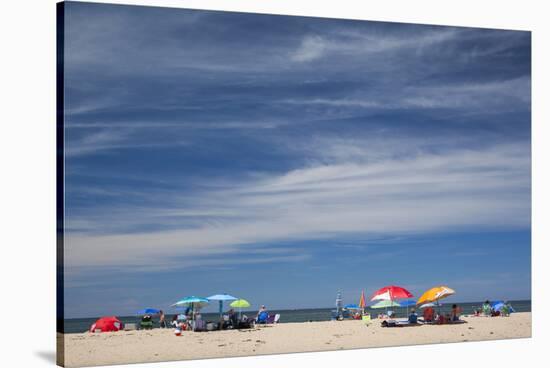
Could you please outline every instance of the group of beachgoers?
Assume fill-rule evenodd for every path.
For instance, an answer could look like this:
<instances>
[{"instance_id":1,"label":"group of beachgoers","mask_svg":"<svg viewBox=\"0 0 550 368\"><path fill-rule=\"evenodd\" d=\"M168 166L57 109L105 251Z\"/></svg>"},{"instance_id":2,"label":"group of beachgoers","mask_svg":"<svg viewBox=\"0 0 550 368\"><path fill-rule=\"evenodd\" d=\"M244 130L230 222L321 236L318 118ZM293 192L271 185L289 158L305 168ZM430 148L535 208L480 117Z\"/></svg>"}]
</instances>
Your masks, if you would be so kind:
<instances>
[{"instance_id":1,"label":"group of beachgoers","mask_svg":"<svg viewBox=\"0 0 550 368\"><path fill-rule=\"evenodd\" d=\"M513 310L512 305L508 302L504 302L498 307L500 308L495 308L493 304L487 299L480 308L474 310L474 316L497 317L497 316L508 317Z\"/></svg>"},{"instance_id":2,"label":"group of beachgoers","mask_svg":"<svg viewBox=\"0 0 550 368\"><path fill-rule=\"evenodd\" d=\"M463 312L462 308L456 304L452 304L450 313L442 313L439 308L435 308L432 306L426 306L423 310L420 317L415 308L411 308L407 315L406 319L397 320L394 311L389 311L378 314L377 318L382 321L382 327L390 327L408 325L431 324L449 324L464 323L465 321L460 318ZM478 316L495 317L497 316L508 317L513 310L512 306L507 302L502 302L497 308L487 299L480 308L475 308L473 316ZM357 311L355 313L347 315L349 319L370 321L370 314Z\"/></svg>"},{"instance_id":3,"label":"group of beachgoers","mask_svg":"<svg viewBox=\"0 0 550 368\"><path fill-rule=\"evenodd\" d=\"M172 316L171 327L175 328L175 334L179 335L183 330L202 331L224 330L231 329L244 329L253 328L257 324L277 323L276 319L269 315L266 305L262 305L254 317L250 317L245 314L238 312L231 308L221 315L218 321L205 321L201 313L193 313L192 308L186 308L184 313Z\"/></svg>"},{"instance_id":4,"label":"group of beachgoers","mask_svg":"<svg viewBox=\"0 0 550 368\"><path fill-rule=\"evenodd\" d=\"M407 320L408 324L416 324L420 323L431 324L439 324L460 323L461 321L460 316L463 310L457 304L453 304L450 313L437 313L435 309L431 306L424 308L422 315L422 319L420 319L417 313L415 308L412 308Z\"/></svg>"}]
</instances>

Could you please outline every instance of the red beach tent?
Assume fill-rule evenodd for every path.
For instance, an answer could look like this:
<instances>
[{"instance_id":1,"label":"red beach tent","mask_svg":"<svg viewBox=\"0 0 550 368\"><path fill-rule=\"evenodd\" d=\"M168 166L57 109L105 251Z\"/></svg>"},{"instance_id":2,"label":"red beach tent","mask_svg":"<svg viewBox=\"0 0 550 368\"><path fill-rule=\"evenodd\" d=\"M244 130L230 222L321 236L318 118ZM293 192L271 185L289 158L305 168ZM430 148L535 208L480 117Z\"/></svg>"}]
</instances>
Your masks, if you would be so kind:
<instances>
[{"instance_id":1,"label":"red beach tent","mask_svg":"<svg viewBox=\"0 0 550 368\"><path fill-rule=\"evenodd\" d=\"M123 324L117 317L113 316L107 317L102 317L98 319L95 323L90 326L90 332L96 332L96 330L100 330L100 332L107 332L118 331L123 329Z\"/></svg>"}]
</instances>

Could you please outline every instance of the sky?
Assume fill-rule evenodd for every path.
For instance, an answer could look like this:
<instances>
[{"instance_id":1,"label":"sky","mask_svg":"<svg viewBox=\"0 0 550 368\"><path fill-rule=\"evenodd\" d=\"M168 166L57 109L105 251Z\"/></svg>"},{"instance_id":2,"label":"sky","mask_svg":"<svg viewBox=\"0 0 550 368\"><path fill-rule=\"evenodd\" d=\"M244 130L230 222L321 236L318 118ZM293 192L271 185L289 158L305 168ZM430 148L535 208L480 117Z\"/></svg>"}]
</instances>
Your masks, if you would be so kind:
<instances>
[{"instance_id":1,"label":"sky","mask_svg":"<svg viewBox=\"0 0 550 368\"><path fill-rule=\"evenodd\" d=\"M453 301L531 299L531 39L530 32L161 8L68 2L65 9L65 254L65 317L129 315L147 306L171 311L170 305L185 296L227 293L250 300L253 309L264 303L270 309L332 307L337 292L341 290L345 302L357 302L362 289L369 295L382 286L394 284L408 288L417 298L430 287L443 284L457 290Z\"/></svg>"}]
</instances>

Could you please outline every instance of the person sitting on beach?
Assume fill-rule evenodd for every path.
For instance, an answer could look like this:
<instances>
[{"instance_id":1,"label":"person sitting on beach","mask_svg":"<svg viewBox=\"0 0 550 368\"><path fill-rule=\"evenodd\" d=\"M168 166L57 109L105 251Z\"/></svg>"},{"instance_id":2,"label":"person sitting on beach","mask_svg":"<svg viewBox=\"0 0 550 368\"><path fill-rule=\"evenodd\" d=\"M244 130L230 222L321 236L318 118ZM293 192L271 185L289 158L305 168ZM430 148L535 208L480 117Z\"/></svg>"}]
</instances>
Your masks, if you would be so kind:
<instances>
[{"instance_id":1,"label":"person sitting on beach","mask_svg":"<svg viewBox=\"0 0 550 368\"><path fill-rule=\"evenodd\" d=\"M266 312L267 314L267 307L266 309L265 305L261 305L261 306L257 314L256 318L258 318L259 317L261 313Z\"/></svg>"},{"instance_id":2,"label":"person sitting on beach","mask_svg":"<svg viewBox=\"0 0 550 368\"><path fill-rule=\"evenodd\" d=\"M171 323L170 323L172 327L177 328L179 326L178 319L178 315L174 315L172 318L172 319Z\"/></svg>"},{"instance_id":3,"label":"person sitting on beach","mask_svg":"<svg viewBox=\"0 0 550 368\"><path fill-rule=\"evenodd\" d=\"M451 317L451 321L456 322L454 321L459 321L460 319L461 308L459 307L455 304L453 304L452 307Z\"/></svg>"},{"instance_id":4,"label":"person sitting on beach","mask_svg":"<svg viewBox=\"0 0 550 368\"><path fill-rule=\"evenodd\" d=\"M434 320L434 310L432 307L428 307L424 309L423 316L425 322L433 322Z\"/></svg>"},{"instance_id":5,"label":"person sitting on beach","mask_svg":"<svg viewBox=\"0 0 550 368\"><path fill-rule=\"evenodd\" d=\"M190 307L187 307L184 312L183 314L185 315L188 320L191 319L192 315L192 311Z\"/></svg>"},{"instance_id":6,"label":"person sitting on beach","mask_svg":"<svg viewBox=\"0 0 550 368\"><path fill-rule=\"evenodd\" d=\"M510 304L507 302L505 302L502 307L501 310L501 316L505 316L506 317L510 316L511 310L512 309Z\"/></svg>"},{"instance_id":7,"label":"person sitting on beach","mask_svg":"<svg viewBox=\"0 0 550 368\"><path fill-rule=\"evenodd\" d=\"M238 324L238 317L236 313L235 313L233 309L229 309L227 313L228 320L226 325L225 321L224 323L225 327L231 326L233 328L237 328Z\"/></svg>"},{"instance_id":8,"label":"person sitting on beach","mask_svg":"<svg viewBox=\"0 0 550 368\"><path fill-rule=\"evenodd\" d=\"M411 311L411 313L408 318L408 322L412 324L414 324L418 323L418 317L414 308Z\"/></svg>"}]
</instances>

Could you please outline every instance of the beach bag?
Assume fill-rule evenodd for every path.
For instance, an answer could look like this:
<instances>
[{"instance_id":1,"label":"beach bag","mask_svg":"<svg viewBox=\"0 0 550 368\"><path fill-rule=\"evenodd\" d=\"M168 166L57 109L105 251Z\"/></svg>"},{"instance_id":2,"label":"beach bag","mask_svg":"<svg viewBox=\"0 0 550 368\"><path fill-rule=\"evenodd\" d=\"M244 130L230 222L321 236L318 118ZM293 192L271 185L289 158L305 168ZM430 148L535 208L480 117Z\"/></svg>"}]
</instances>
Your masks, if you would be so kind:
<instances>
[{"instance_id":1,"label":"beach bag","mask_svg":"<svg viewBox=\"0 0 550 368\"><path fill-rule=\"evenodd\" d=\"M218 329L218 324L216 323L214 323L210 322L212 323L207 323L206 326L206 330L209 331L213 331Z\"/></svg>"},{"instance_id":2,"label":"beach bag","mask_svg":"<svg viewBox=\"0 0 550 368\"><path fill-rule=\"evenodd\" d=\"M206 324L204 320L197 320L195 321L194 322L194 331L205 331L206 329Z\"/></svg>"}]
</instances>

